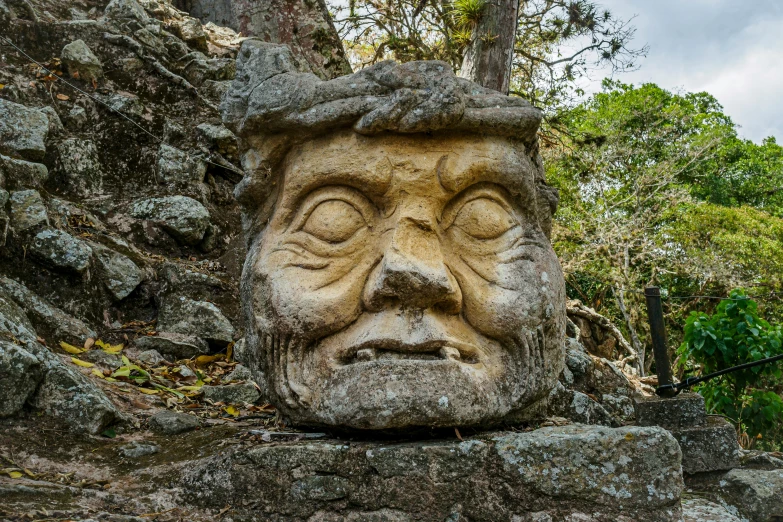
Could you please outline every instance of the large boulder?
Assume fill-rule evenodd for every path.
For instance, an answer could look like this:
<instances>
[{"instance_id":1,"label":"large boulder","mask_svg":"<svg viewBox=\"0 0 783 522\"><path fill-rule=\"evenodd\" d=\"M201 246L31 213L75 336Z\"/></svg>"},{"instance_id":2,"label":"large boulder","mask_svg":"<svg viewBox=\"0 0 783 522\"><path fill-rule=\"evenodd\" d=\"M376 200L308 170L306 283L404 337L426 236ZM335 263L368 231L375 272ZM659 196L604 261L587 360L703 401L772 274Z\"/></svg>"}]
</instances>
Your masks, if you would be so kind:
<instances>
[{"instance_id":1,"label":"large boulder","mask_svg":"<svg viewBox=\"0 0 783 522\"><path fill-rule=\"evenodd\" d=\"M10 209L11 223L15 232L20 234L36 227L49 224L47 211L42 198L39 192L35 190L25 190L13 192L10 197Z\"/></svg>"},{"instance_id":2,"label":"large boulder","mask_svg":"<svg viewBox=\"0 0 783 522\"><path fill-rule=\"evenodd\" d=\"M38 161L43 159L46 153L45 141L49 131L49 118L39 110L34 109L0 98L0 153L13 156L20 156L25 159L33 161Z\"/></svg>"},{"instance_id":3,"label":"large boulder","mask_svg":"<svg viewBox=\"0 0 783 522\"><path fill-rule=\"evenodd\" d=\"M750 522L770 522L775 520L783 514L783 470L733 469L718 478L716 491L725 503L735 508L739 515Z\"/></svg>"},{"instance_id":4,"label":"large boulder","mask_svg":"<svg viewBox=\"0 0 783 522\"><path fill-rule=\"evenodd\" d=\"M186 185L196 182L203 182L206 172L206 164L202 161L168 145L163 144L159 149L157 167L158 182L162 183L178 185Z\"/></svg>"},{"instance_id":5,"label":"large boulder","mask_svg":"<svg viewBox=\"0 0 783 522\"><path fill-rule=\"evenodd\" d=\"M47 167L42 164L12 158L0 155L0 180L5 179L5 187L10 190L33 189L38 189L47 181L49 174Z\"/></svg>"},{"instance_id":6,"label":"large boulder","mask_svg":"<svg viewBox=\"0 0 783 522\"><path fill-rule=\"evenodd\" d=\"M35 391L42 377L40 361L21 346L0 340L0 417L5 417L18 413Z\"/></svg>"},{"instance_id":7,"label":"large boulder","mask_svg":"<svg viewBox=\"0 0 783 522\"><path fill-rule=\"evenodd\" d=\"M137 347L141 350L154 350L162 354L167 358L172 360L187 359L198 355L207 354L209 351L209 346L207 342L200 338L193 335L182 334L167 332L159 332L155 336L144 336L137 338L134 342Z\"/></svg>"},{"instance_id":8,"label":"large boulder","mask_svg":"<svg viewBox=\"0 0 783 522\"><path fill-rule=\"evenodd\" d=\"M105 286L116 300L122 300L133 292L143 279L143 272L129 257L103 246L92 242L91 247L95 255L101 278Z\"/></svg>"},{"instance_id":9,"label":"large boulder","mask_svg":"<svg viewBox=\"0 0 783 522\"><path fill-rule=\"evenodd\" d=\"M64 231L52 228L46 228L34 236L30 249L31 254L41 262L55 269L83 274L91 267L92 251L87 242L76 238Z\"/></svg>"},{"instance_id":10,"label":"large boulder","mask_svg":"<svg viewBox=\"0 0 783 522\"><path fill-rule=\"evenodd\" d=\"M191 198L183 196L167 196L169 197L143 199L135 202L131 208L131 215L136 218L149 220L158 225L180 242L186 245L196 245L202 240L210 224L210 215L206 208L199 202Z\"/></svg>"},{"instance_id":11,"label":"large boulder","mask_svg":"<svg viewBox=\"0 0 783 522\"><path fill-rule=\"evenodd\" d=\"M231 323L223 314L218 307L211 303L203 301L196 301L183 296L169 296L163 302L159 312L157 327L159 331L191 335L219 344L226 344L233 341L234 329Z\"/></svg>"},{"instance_id":12,"label":"large boulder","mask_svg":"<svg viewBox=\"0 0 783 522\"><path fill-rule=\"evenodd\" d=\"M102 179L102 170L98 155L97 149L93 141L79 138L69 138L60 143L57 147L59 155L59 169L63 179L69 190L79 195L85 196L90 195L101 189Z\"/></svg>"},{"instance_id":13,"label":"large boulder","mask_svg":"<svg viewBox=\"0 0 783 522\"><path fill-rule=\"evenodd\" d=\"M71 316L34 293L23 284L8 277L0 276L0 296L4 295L16 304L31 321L37 331L41 331L43 334L52 336L56 341L64 341L80 345L88 338L97 338L94 330L80 320Z\"/></svg>"},{"instance_id":14,"label":"large boulder","mask_svg":"<svg viewBox=\"0 0 783 522\"><path fill-rule=\"evenodd\" d=\"M71 77L80 79L87 82L91 82L96 81L103 77L103 71L101 62L83 40L78 39L65 46L62 50L61 55L62 64L66 67L68 73Z\"/></svg>"}]
</instances>

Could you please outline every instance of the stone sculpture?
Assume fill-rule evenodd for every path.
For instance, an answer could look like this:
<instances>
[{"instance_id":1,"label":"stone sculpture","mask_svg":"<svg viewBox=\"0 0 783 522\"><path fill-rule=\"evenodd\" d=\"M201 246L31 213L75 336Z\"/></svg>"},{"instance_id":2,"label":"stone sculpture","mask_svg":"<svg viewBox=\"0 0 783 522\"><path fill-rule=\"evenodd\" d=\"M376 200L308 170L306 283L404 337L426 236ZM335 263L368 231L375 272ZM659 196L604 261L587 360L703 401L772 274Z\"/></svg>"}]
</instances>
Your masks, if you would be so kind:
<instances>
[{"instance_id":1,"label":"stone sculpture","mask_svg":"<svg viewBox=\"0 0 783 522\"><path fill-rule=\"evenodd\" d=\"M564 280L548 237L557 200L556 191L546 184L536 136L542 113L522 99L507 97L457 77L445 62L380 63L352 75L326 81L300 71L287 47L248 39L241 48L236 77L221 106L224 122L240 136L246 175L235 191L242 206L248 250L240 290L246 320L249 363L265 394L293 423L369 429L401 428L411 426L486 426L527 416L548 395L562 369L565 322Z\"/></svg>"}]
</instances>

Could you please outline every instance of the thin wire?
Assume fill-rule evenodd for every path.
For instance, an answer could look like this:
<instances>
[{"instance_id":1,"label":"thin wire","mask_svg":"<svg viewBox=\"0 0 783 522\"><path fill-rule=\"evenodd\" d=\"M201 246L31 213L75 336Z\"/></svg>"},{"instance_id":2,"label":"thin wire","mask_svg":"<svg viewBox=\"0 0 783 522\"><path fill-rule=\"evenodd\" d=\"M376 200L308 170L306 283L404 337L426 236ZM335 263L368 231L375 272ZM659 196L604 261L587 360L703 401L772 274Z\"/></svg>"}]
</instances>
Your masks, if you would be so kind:
<instances>
[{"instance_id":1,"label":"thin wire","mask_svg":"<svg viewBox=\"0 0 783 522\"><path fill-rule=\"evenodd\" d=\"M683 296L661 295L661 299L713 299L722 300L741 301L749 299L764 299L778 297L782 294L778 292L770 292L769 294L759 295L751 295L740 298L735 298L719 296L703 295L691 295ZM643 291L632 289L626 289L623 291L645 295Z\"/></svg>"},{"instance_id":2,"label":"thin wire","mask_svg":"<svg viewBox=\"0 0 783 522\"><path fill-rule=\"evenodd\" d=\"M68 86L107 108L132 124L145 133L160 143L168 146L184 154L189 158L192 157L190 153L168 143L162 138L155 135L126 115L115 109L99 98L93 96L62 78L33 58L9 39L0 34L0 39L18 51L29 60L37 65L58 81L64 83ZM231 167L213 162L207 159L202 155L194 153L193 157L200 159L206 163L240 174L244 176L244 172L232 166Z\"/></svg>"}]
</instances>

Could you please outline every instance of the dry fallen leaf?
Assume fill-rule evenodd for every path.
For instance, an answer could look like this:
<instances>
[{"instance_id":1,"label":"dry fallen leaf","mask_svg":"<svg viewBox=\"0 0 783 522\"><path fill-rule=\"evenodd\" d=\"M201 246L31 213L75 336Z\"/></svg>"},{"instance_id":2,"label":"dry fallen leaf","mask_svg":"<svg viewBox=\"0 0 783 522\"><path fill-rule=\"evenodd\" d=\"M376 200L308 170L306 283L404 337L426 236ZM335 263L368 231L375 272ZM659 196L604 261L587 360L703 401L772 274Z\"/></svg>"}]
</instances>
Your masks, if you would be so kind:
<instances>
[{"instance_id":1,"label":"dry fallen leaf","mask_svg":"<svg viewBox=\"0 0 783 522\"><path fill-rule=\"evenodd\" d=\"M160 392L160 390L155 390L144 388L139 387L138 390L139 391L145 394L152 395L159 394Z\"/></svg>"},{"instance_id":2,"label":"dry fallen leaf","mask_svg":"<svg viewBox=\"0 0 783 522\"><path fill-rule=\"evenodd\" d=\"M89 350L95 343L95 339L91 338L87 338L84 344L84 348L85 350Z\"/></svg>"},{"instance_id":3,"label":"dry fallen leaf","mask_svg":"<svg viewBox=\"0 0 783 522\"><path fill-rule=\"evenodd\" d=\"M240 411L236 408L230 405L223 409L226 413L234 417L236 417L240 415Z\"/></svg>"},{"instance_id":4,"label":"dry fallen leaf","mask_svg":"<svg viewBox=\"0 0 783 522\"><path fill-rule=\"evenodd\" d=\"M61 341L59 344L62 349L67 352L74 355L83 353L85 350L81 348L76 347L67 343Z\"/></svg>"},{"instance_id":5,"label":"dry fallen leaf","mask_svg":"<svg viewBox=\"0 0 783 522\"><path fill-rule=\"evenodd\" d=\"M77 358L73 357L71 359L72 363L76 364L78 366L86 368L90 368L94 367L94 364L89 362L83 361Z\"/></svg>"},{"instance_id":6,"label":"dry fallen leaf","mask_svg":"<svg viewBox=\"0 0 783 522\"><path fill-rule=\"evenodd\" d=\"M93 368L92 370L92 374L99 378L103 379L105 378L104 373L100 370L96 368Z\"/></svg>"},{"instance_id":7,"label":"dry fallen leaf","mask_svg":"<svg viewBox=\"0 0 783 522\"><path fill-rule=\"evenodd\" d=\"M62 94L57 94L56 97L57 99L62 101L66 101L70 99L69 96Z\"/></svg>"}]
</instances>

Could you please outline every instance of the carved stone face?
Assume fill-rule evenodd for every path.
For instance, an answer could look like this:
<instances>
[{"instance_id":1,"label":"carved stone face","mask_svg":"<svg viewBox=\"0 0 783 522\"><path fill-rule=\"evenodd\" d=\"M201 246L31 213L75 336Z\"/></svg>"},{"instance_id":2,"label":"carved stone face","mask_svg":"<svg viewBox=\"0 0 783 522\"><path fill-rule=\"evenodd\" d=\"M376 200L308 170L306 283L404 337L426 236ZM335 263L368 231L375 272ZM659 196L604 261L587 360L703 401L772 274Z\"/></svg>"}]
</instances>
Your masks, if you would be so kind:
<instances>
[{"instance_id":1,"label":"carved stone face","mask_svg":"<svg viewBox=\"0 0 783 522\"><path fill-rule=\"evenodd\" d=\"M257 360L252 364L279 408L295 422L372 429L423 426L481 425L495 422L519 413L549 392L562 368L562 341L564 329L564 284L559 263L537 220L535 164L523 147L505 138L470 135L384 135L366 138L347 130L294 147L285 160L275 207L266 229L251 246L243 278L243 288L249 288L254 324L248 340Z\"/></svg>"}]
</instances>

